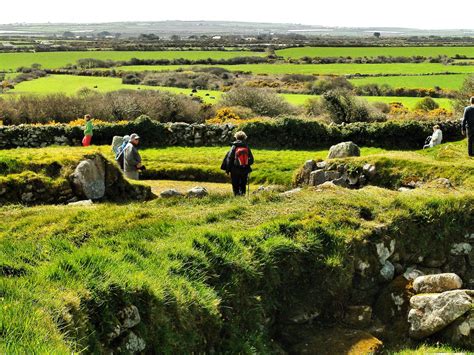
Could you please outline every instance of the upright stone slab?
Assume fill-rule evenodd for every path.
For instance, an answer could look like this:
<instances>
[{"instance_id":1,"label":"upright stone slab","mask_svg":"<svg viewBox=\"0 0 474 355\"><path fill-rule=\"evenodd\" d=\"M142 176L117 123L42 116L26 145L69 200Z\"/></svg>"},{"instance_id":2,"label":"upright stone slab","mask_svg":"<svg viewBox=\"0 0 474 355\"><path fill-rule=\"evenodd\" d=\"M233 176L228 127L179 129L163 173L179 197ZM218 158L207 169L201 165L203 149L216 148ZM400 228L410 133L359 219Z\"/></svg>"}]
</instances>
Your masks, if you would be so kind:
<instances>
[{"instance_id":1,"label":"upright stone slab","mask_svg":"<svg viewBox=\"0 0 474 355\"><path fill-rule=\"evenodd\" d=\"M330 151L329 149L328 159L341 158L357 156L360 156L360 148L354 143L350 141L348 142L343 142L336 145L331 146Z\"/></svg>"},{"instance_id":2,"label":"upright stone slab","mask_svg":"<svg viewBox=\"0 0 474 355\"><path fill-rule=\"evenodd\" d=\"M106 190L105 181L105 164L101 157L96 156L92 159L86 159L78 164L72 176L72 181L76 194L87 199L95 200L103 198Z\"/></svg>"}]
</instances>

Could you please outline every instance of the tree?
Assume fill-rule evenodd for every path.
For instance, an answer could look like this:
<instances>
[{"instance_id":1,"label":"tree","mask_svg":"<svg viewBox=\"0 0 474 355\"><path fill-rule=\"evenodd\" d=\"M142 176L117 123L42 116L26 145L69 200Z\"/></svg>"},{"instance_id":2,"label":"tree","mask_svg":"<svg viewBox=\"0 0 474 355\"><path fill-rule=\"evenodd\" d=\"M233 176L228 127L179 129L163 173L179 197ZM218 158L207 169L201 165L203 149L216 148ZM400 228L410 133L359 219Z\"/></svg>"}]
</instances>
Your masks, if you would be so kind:
<instances>
[{"instance_id":1,"label":"tree","mask_svg":"<svg viewBox=\"0 0 474 355\"><path fill-rule=\"evenodd\" d=\"M62 37L67 38L74 38L74 36L75 36L73 32L69 31L65 31L62 36Z\"/></svg>"},{"instance_id":2,"label":"tree","mask_svg":"<svg viewBox=\"0 0 474 355\"><path fill-rule=\"evenodd\" d=\"M380 38L381 34L380 32L375 32L373 33L374 37L379 38Z\"/></svg>"}]
</instances>

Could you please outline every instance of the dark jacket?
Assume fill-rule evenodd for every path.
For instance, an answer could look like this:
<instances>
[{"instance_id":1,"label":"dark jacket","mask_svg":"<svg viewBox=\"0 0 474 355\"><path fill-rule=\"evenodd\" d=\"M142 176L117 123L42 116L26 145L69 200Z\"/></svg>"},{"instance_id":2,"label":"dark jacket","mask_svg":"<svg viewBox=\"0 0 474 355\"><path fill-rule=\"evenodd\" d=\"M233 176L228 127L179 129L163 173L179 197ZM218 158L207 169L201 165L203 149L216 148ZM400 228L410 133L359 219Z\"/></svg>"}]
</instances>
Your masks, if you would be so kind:
<instances>
[{"instance_id":1,"label":"dark jacket","mask_svg":"<svg viewBox=\"0 0 474 355\"><path fill-rule=\"evenodd\" d=\"M464 130L469 129L470 131L474 130L474 106L471 105L471 106L466 107L464 113L462 124L462 129Z\"/></svg>"},{"instance_id":2,"label":"dark jacket","mask_svg":"<svg viewBox=\"0 0 474 355\"><path fill-rule=\"evenodd\" d=\"M252 171L251 166L254 162L254 158L251 150L245 142L241 141L236 141L232 143L231 148L225 157L220 168L228 173L233 171L237 171L250 173ZM235 152L237 147L244 147L248 148L249 154L249 163L248 167L244 168L239 166L235 166Z\"/></svg>"}]
</instances>

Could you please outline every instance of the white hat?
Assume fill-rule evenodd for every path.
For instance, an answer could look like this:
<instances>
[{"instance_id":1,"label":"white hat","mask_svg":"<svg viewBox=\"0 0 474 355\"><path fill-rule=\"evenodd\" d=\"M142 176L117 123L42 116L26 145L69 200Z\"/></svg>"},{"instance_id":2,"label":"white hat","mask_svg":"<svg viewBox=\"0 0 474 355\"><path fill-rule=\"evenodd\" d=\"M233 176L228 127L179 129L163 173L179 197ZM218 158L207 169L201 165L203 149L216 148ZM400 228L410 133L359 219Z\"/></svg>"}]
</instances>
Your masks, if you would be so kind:
<instances>
[{"instance_id":1,"label":"white hat","mask_svg":"<svg viewBox=\"0 0 474 355\"><path fill-rule=\"evenodd\" d=\"M134 133L130 135L130 141L137 139L139 139L141 138L137 135L139 134Z\"/></svg>"}]
</instances>

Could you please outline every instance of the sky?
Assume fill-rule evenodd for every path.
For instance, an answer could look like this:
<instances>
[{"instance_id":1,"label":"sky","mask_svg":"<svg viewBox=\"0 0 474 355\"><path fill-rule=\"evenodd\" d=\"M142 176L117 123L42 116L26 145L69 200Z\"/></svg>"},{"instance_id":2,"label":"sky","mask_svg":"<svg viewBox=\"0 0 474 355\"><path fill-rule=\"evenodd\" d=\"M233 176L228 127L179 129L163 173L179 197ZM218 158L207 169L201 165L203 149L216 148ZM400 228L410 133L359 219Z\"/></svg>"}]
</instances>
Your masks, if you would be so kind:
<instances>
[{"instance_id":1,"label":"sky","mask_svg":"<svg viewBox=\"0 0 474 355\"><path fill-rule=\"evenodd\" d=\"M432 0L392 0L388 1L362 0L240 0L236 1L214 0L136 0L132 1L104 0L84 0L76 1L52 0L0 0L0 24L22 22L34 23L55 22L75 22L153 21L172 20L208 20L231 21L270 22L346 27L405 27L423 29L474 29L474 13L472 9L472 0L452 0L448 2L439 2Z\"/></svg>"}]
</instances>

